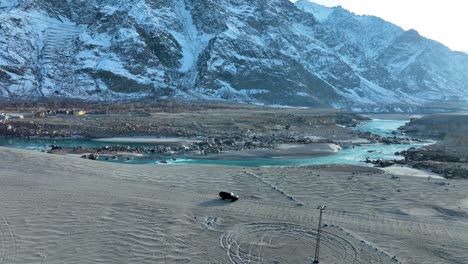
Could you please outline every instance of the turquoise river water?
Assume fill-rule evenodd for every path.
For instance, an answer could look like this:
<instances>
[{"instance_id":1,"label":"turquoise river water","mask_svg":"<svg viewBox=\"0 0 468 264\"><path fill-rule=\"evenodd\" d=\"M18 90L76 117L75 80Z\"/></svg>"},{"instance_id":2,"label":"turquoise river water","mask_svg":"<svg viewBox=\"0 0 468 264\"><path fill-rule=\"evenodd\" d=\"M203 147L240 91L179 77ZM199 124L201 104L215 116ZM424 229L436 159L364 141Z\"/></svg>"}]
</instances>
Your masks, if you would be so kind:
<instances>
[{"instance_id":1,"label":"turquoise river water","mask_svg":"<svg viewBox=\"0 0 468 264\"><path fill-rule=\"evenodd\" d=\"M304 158L268 158L241 160L224 160L204 158L203 159L179 157L172 161L171 156L153 155L155 156L138 157L128 160L117 160L108 162L119 162L133 164L158 164L162 160L167 160L168 164L212 164L242 166L295 166L314 165L337 164L343 164L366 165L363 161L367 157L374 159L400 159L403 157L394 155L395 152L405 150L411 147L419 147L433 143L428 141L415 143L410 145L406 144L396 144L392 145L376 144L365 145L344 149L336 154L322 157ZM0 146L4 146L31 150L42 151L52 144L57 145L71 147L77 147L81 146L90 147L96 147L114 145L122 145L140 147L154 147L154 144L146 143L131 143L103 142L80 139L10 139L0 138ZM386 120L374 119L354 128L361 131L367 131L384 136L394 136L390 133L407 122L403 120Z\"/></svg>"}]
</instances>

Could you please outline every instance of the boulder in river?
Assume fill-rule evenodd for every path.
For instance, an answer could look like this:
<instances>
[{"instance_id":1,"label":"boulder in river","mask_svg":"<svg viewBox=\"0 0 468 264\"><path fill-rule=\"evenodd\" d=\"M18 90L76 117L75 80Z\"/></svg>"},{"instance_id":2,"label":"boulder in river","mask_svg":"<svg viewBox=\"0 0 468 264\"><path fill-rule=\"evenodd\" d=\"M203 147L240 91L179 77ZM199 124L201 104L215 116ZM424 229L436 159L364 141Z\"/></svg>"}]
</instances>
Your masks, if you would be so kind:
<instances>
[{"instance_id":1,"label":"boulder in river","mask_svg":"<svg viewBox=\"0 0 468 264\"><path fill-rule=\"evenodd\" d=\"M98 160L99 158L99 154L95 153L93 153L89 155L88 158L92 160Z\"/></svg>"}]
</instances>

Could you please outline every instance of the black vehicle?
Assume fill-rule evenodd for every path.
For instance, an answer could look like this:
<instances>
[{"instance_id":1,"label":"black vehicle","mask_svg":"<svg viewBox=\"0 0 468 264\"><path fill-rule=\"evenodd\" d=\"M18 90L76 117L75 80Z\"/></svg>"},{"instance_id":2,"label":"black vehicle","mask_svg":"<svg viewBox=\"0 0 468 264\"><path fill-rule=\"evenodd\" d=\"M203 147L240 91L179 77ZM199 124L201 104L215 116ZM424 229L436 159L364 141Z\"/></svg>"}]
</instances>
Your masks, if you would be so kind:
<instances>
[{"instance_id":1,"label":"black vehicle","mask_svg":"<svg viewBox=\"0 0 468 264\"><path fill-rule=\"evenodd\" d=\"M237 201L239 198L240 197L231 192L220 192L219 195L220 196L222 200L230 199L233 202Z\"/></svg>"}]
</instances>

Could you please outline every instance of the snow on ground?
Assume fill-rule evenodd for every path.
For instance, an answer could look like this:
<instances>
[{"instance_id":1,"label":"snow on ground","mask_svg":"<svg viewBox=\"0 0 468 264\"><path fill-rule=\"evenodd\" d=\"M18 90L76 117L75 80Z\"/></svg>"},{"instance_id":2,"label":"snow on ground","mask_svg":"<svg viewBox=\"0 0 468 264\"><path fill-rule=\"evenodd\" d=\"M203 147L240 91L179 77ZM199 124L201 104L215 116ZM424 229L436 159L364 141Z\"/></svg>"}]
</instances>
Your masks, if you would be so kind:
<instances>
[{"instance_id":1,"label":"snow on ground","mask_svg":"<svg viewBox=\"0 0 468 264\"><path fill-rule=\"evenodd\" d=\"M0 8L9 8L14 7L18 4L18 0L2 0L0 3Z\"/></svg>"},{"instance_id":2,"label":"snow on ground","mask_svg":"<svg viewBox=\"0 0 468 264\"><path fill-rule=\"evenodd\" d=\"M90 45L97 46L103 48L107 48L111 47L112 42L112 38L109 34L105 33L97 34L90 35L89 32L85 31L79 35L80 41L82 41L84 45Z\"/></svg>"},{"instance_id":3,"label":"snow on ground","mask_svg":"<svg viewBox=\"0 0 468 264\"><path fill-rule=\"evenodd\" d=\"M295 3L295 4L299 9L313 14L316 19L321 22L323 22L328 19L328 18L332 12L333 13L334 9L332 8L317 4L308 0L300 0Z\"/></svg>"},{"instance_id":4,"label":"snow on ground","mask_svg":"<svg viewBox=\"0 0 468 264\"><path fill-rule=\"evenodd\" d=\"M148 84L153 83L151 79L145 76L131 74L124 66L124 64L119 58L116 54L107 54L105 57L101 58L99 62L96 66L97 71L98 70L102 70L112 72L118 75L126 77L126 78L134 80L142 84Z\"/></svg>"}]
</instances>

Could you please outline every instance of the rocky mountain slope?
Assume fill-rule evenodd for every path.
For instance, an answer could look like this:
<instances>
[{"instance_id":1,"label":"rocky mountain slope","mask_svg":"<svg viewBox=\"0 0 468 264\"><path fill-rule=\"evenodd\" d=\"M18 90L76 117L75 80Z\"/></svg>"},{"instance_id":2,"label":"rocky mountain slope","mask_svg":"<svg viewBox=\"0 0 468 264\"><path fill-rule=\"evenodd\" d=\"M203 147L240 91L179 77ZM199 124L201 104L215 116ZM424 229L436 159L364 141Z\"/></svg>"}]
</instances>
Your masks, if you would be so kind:
<instances>
[{"instance_id":1,"label":"rocky mountain slope","mask_svg":"<svg viewBox=\"0 0 468 264\"><path fill-rule=\"evenodd\" d=\"M111 100L151 96L157 98L211 99L272 104L310 106L331 106L356 109L381 109L385 107L408 110L408 105L419 105L435 101L468 99L468 55L450 50L441 44L422 37L414 30L407 31L375 17L355 15L339 7L327 8L303 0L293 3L288 0L131 0L49 1L27 0L1 0L0 8L0 97L74 97L95 100Z\"/></svg>"}]
</instances>

